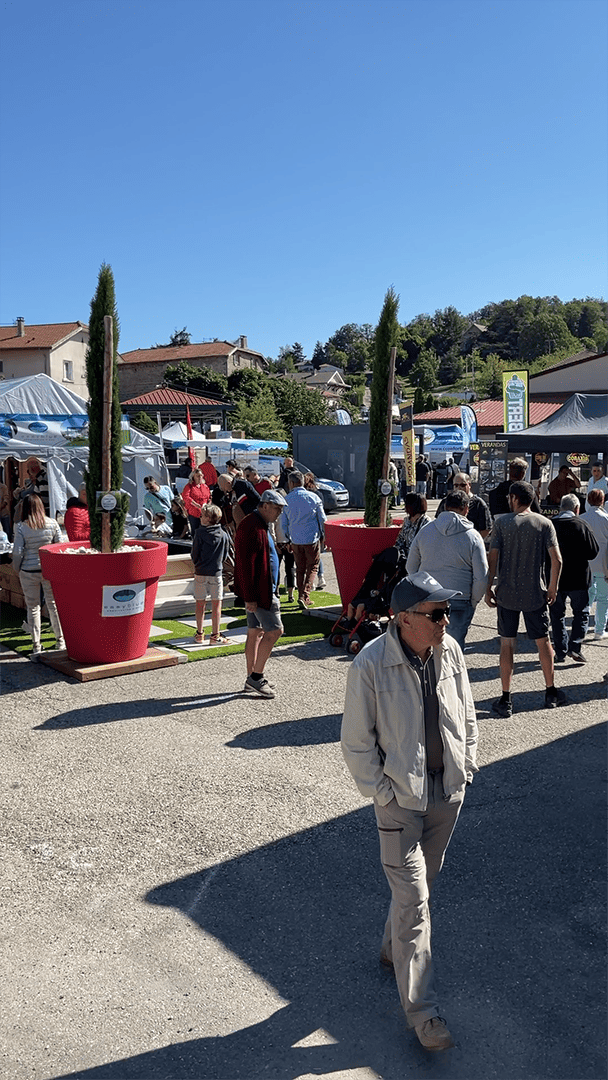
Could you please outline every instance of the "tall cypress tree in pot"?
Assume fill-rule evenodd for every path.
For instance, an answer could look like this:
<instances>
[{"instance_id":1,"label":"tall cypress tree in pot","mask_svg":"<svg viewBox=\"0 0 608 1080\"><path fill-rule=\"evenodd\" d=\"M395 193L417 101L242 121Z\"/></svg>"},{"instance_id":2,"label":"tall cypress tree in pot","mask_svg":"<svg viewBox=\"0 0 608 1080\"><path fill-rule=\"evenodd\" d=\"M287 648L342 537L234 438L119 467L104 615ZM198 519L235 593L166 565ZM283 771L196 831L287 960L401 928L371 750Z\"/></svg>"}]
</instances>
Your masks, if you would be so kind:
<instances>
[{"instance_id":1,"label":"tall cypress tree in pot","mask_svg":"<svg viewBox=\"0 0 608 1080\"><path fill-rule=\"evenodd\" d=\"M88 405L89 423L89 453L88 468L85 473L91 530L91 547L101 551L102 514L96 511L96 499L102 485L103 376L104 368L104 316L111 316L113 321L113 362L111 430L111 487L114 492L120 492L123 480L121 414L116 359L119 334L119 325L116 307L114 278L110 265L103 263L99 272L97 290L92 300L89 324L89 344L86 355L87 384L90 398ZM123 542L125 522L129 506L128 494L119 495L117 507L111 518L110 537L111 551L116 551Z\"/></svg>"},{"instance_id":2,"label":"tall cypress tree in pot","mask_svg":"<svg viewBox=\"0 0 608 1080\"><path fill-rule=\"evenodd\" d=\"M399 303L399 298L392 286L387 291L375 336L375 355L371 388L371 400L369 418L370 430L365 489L365 506L364 521L367 526L378 527L380 523L380 511L382 497L378 488L378 481L382 474L383 463L387 442L387 423L389 394L392 400L393 388L389 386L390 353L392 347L397 344L398 328L397 314Z\"/></svg>"}]
</instances>

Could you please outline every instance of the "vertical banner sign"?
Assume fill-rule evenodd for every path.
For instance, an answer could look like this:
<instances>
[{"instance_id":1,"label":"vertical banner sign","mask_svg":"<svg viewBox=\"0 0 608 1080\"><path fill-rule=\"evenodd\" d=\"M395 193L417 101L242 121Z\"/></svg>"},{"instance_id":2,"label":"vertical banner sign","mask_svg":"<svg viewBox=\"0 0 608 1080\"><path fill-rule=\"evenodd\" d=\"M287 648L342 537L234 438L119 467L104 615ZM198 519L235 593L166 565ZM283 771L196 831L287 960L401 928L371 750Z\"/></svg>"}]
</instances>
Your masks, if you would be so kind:
<instances>
[{"instance_id":1,"label":"vertical banner sign","mask_svg":"<svg viewBox=\"0 0 608 1080\"><path fill-rule=\"evenodd\" d=\"M463 445L466 450L472 441L477 442L477 418L473 409L467 405L461 405L460 411L461 413L461 426L464 434Z\"/></svg>"},{"instance_id":2,"label":"vertical banner sign","mask_svg":"<svg viewBox=\"0 0 608 1080\"><path fill-rule=\"evenodd\" d=\"M516 371L503 371L504 432L511 433L523 430L529 426L529 400L528 383L529 373L527 369Z\"/></svg>"},{"instance_id":3,"label":"vertical banner sign","mask_svg":"<svg viewBox=\"0 0 608 1080\"><path fill-rule=\"evenodd\" d=\"M414 436L413 405L413 401L400 403L399 407L401 423L404 458L404 467L406 483L410 487L415 487L415 459Z\"/></svg>"},{"instance_id":4,"label":"vertical banner sign","mask_svg":"<svg viewBox=\"0 0 608 1080\"><path fill-rule=\"evenodd\" d=\"M471 486L474 494L478 495L488 504L490 492L507 478L508 441L486 441L482 440L477 443L471 443L470 449L472 464L471 469L472 479Z\"/></svg>"}]
</instances>

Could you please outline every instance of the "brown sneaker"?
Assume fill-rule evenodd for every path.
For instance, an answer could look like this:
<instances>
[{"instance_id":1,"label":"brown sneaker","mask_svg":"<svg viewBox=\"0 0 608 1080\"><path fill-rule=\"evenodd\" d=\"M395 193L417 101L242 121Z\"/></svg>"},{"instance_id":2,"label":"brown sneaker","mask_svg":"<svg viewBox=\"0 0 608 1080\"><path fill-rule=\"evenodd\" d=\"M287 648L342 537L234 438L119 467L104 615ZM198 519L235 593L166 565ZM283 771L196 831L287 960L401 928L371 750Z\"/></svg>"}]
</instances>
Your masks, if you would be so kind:
<instances>
[{"instance_id":1,"label":"brown sneaker","mask_svg":"<svg viewBox=\"0 0 608 1080\"><path fill-rule=\"evenodd\" d=\"M433 1017L414 1029L421 1044L426 1050L433 1051L442 1051L454 1046L454 1042L444 1019L440 1017Z\"/></svg>"}]
</instances>

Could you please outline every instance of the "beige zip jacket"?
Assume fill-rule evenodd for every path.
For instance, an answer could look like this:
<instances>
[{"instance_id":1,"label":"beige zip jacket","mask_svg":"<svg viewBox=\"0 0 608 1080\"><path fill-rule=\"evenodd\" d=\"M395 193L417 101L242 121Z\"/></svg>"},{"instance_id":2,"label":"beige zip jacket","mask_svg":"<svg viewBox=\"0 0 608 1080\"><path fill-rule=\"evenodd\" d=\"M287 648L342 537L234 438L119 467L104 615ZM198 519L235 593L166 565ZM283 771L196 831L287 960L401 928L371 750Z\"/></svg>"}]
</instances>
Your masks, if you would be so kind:
<instances>
[{"instance_id":1,"label":"beige zip jacket","mask_svg":"<svg viewBox=\"0 0 608 1080\"><path fill-rule=\"evenodd\" d=\"M348 677L341 739L344 758L361 794L386 806L394 796L401 807L425 812L428 798L423 697L419 676L408 662L401 646L396 623L391 621L386 632L363 649L353 661ZM474 705L463 655L455 640L446 634L443 645L433 650L439 707L439 725L444 747L444 788L447 798L461 791L476 771L477 724Z\"/></svg>"}]
</instances>

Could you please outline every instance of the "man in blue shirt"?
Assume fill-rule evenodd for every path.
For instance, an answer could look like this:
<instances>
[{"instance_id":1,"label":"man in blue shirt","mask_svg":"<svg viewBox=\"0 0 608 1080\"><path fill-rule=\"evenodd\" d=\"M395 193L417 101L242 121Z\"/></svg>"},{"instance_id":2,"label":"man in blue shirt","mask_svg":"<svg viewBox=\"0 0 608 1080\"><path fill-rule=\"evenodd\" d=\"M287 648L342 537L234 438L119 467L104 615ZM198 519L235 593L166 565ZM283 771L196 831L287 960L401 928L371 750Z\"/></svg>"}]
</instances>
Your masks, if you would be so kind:
<instances>
[{"instance_id":1,"label":"man in blue shirt","mask_svg":"<svg viewBox=\"0 0 608 1080\"><path fill-rule=\"evenodd\" d=\"M282 516L282 523L285 534L293 549L296 571L296 580L299 596L299 606L303 611L311 606L310 593L318 571L324 533L324 528L326 517L321 498L304 487L304 479L301 472L295 470L289 474L289 492L286 498L287 503Z\"/></svg>"},{"instance_id":2,"label":"man in blue shirt","mask_svg":"<svg viewBox=\"0 0 608 1080\"><path fill-rule=\"evenodd\" d=\"M159 513L164 513L166 523L172 527L173 524L171 510L171 504L173 497L171 490L168 486L160 486L153 477L149 476L144 478L144 484L146 488L146 494L143 501L146 508L151 511L153 516Z\"/></svg>"}]
</instances>

